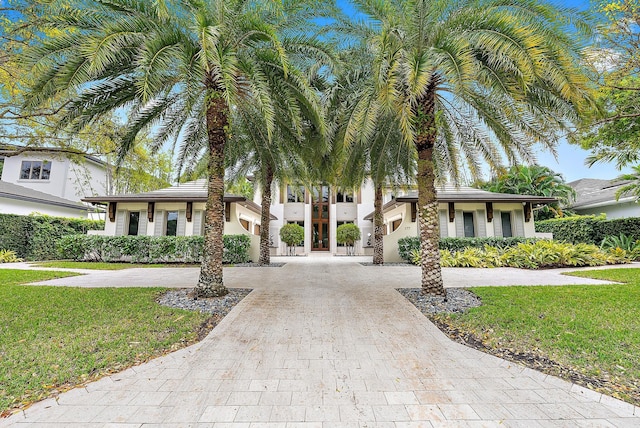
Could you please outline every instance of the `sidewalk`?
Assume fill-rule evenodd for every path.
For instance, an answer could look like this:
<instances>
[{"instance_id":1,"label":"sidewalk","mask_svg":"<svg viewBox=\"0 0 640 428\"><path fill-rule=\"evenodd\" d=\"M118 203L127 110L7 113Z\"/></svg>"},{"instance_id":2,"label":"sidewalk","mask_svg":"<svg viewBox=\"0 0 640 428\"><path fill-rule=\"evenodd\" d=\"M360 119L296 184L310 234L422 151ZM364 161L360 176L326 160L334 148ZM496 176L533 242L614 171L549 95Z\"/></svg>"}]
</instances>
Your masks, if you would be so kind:
<instances>
[{"instance_id":1,"label":"sidewalk","mask_svg":"<svg viewBox=\"0 0 640 428\"><path fill-rule=\"evenodd\" d=\"M640 426L639 408L455 343L454 344L393 288L418 285L419 269L411 267L372 267L342 261L320 260L316 263L292 262L281 268L225 268L227 286L255 288L201 343L60 395L57 400L49 399L0 422L0 426L86 427L378 427L509 426L543 427L554 426ZM150 282L163 277L182 283L191 269L135 269L144 271ZM107 273L115 279L101 285L115 285L128 270ZM460 281L477 282L476 270L467 270ZM63 280L87 279L92 275ZM529 272L530 278L539 272Z\"/></svg>"}]
</instances>

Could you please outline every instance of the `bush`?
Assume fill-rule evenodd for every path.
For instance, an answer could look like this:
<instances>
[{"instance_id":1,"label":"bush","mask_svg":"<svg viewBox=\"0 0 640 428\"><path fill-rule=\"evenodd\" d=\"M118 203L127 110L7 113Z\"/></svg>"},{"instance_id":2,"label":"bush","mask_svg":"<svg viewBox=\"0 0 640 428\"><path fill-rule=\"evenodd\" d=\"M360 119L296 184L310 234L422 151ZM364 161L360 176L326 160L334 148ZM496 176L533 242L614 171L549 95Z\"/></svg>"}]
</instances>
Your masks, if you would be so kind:
<instances>
[{"instance_id":1,"label":"bush","mask_svg":"<svg viewBox=\"0 0 640 428\"><path fill-rule=\"evenodd\" d=\"M611 250L603 250L594 245L581 243L576 245L548 240L541 240L530 243L521 243L514 247L502 248L487 246L480 248L471 247L458 251L440 250L441 267L473 267L478 268L509 267L530 269L568 267L595 266L614 264L627 263L631 261L631 257L629 253L619 248ZM420 258L416 257L414 263L419 264Z\"/></svg>"},{"instance_id":2,"label":"bush","mask_svg":"<svg viewBox=\"0 0 640 428\"><path fill-rule=\"evenodd\" d=\"M86 219L45 216L24 216L8 214L0 214L0 248L14 251L17 257L33 260L47 260L57 258L56 243L63 235L86 234L88 230L104 230L104 222Z\"/></svg>"},{"instance_id":3,"label":"bush","mask_svg":"<svg viewBox=\"0 0 640 428\"><path fill-rule=\"evenodd\" d=\"M291 252L291 246L293 249L292 255L295 255L295 246L304 241L304 228L299 225L294 223L290 223L283 226L280 230L280 238L286 245L290 247L290 254Z\"/></svg>"},{"instance_id":4,"label":"bush","mask_svg":"<svg viewBox=\"0 0 640 428\"><path fill-rule=\"evenodd\" d=\"M338 244L345 244L347 247L347 254L354 255L354 249L353 247L356 241L360 240L361 236L360 230L358 226L352 223L345 223L337 227L336 238Z\"/></svg>"},{"instance_id":5,"label":"bush","mask_svg":"<svg viewBox=\"0 0 640 428\"><path fill-rule=\"evenodd\" d=\"M484 238L441 238L439 242L439 250L460 251L469 248L482 248L489 246L497 248L509 248L522 243L536 242L538 238L530 238L514 237L510 238L492 237L486 237ZM406 237L398 240L399 253L400 257L408 262L413 263L412 253L416 252L420 252L420 237Z\"/></svg>"},{"instance_id":6,"label":"bush","mask_svg":"<svg viewBox=\"0 0 640 428\"><path fill-rule=\"evenodd\" d=\"M0 250L0 263L11 263L20 262L23 260L16 256L15 252L10 250Z\"/></svg>"},{"instance_id":7,"label":"bush","mask_svg":"<svg viewBox=\"0 0 640 428\"><path fill-rule=\"evenodd\" d=\"M600 245L603 240L609 236L617 236L623 234L636 240L640 239L640 218L636 217L607 220L604 214L599 216L574 216L554 219L536 222L536 232L542 232L553 233L554 240L572 243L583 243Z\"/></svg>"},{"instance_id":8,"label":"bush","mask_svg":"<svg viewBox=\"0 0 640 428\"><path fill-rule=\"evenodd\" d=\"M153 263L201 263L204 250L204 240L202 236L189 236L185 237L167 236L108 236L86 235L72 235L63 237L58 243L58 250L60 258L76 260L111 262ZM249 235L224 235L224 243L223 264L245 263L249 261L249 250L251 242Z\"/></svg>"}]
</instances>

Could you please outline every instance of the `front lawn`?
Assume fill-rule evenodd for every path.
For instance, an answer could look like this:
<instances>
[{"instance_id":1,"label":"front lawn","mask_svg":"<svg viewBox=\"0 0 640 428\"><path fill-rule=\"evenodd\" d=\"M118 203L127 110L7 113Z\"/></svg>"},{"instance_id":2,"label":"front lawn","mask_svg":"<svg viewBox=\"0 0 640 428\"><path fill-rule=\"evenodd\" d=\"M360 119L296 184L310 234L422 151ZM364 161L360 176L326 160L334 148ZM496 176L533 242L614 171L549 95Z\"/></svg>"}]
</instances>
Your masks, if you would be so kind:
<instances>
[{"instance_id":1,"label":"front lawn","mask_svg":"<svg viewBox=\"0 0 640 428\"><path fill-rule=\"evenodd\" d=\"M0 274L0 414L51 395L78 384L127 367L184 346L195 341L201 328L210 315L159 306L155 298L165 289L133 288L115 288L91 289L19 285L25 283L75 275L64 272L9 270L1 269Z\"/></svg>"},{"instance_id":2,"label":"front lawn","mask_svg":"<svg viewBox=\"0 0 640 428\"><path fill-rule=\"evenodd\" d=\"M470 289L482 299L483 305L462 314L440 314L432 318L446 331L458 339L466 337L469 344L477 341L476 346L503 357L525 363L543 371L564 377L581 384L639 405L640 397L640 269L630 268L579 272L580 276L626 283L611 285L515 287L479 287Z\"/></svg>"},{"instance_id":3,"label":"front lawn","mask_svg":"<svg viewBox=\"0 0 640 428\"><path fill-rule=\"evenodd\" d=\"M50 268L82 269L109 270L118 270L134 268L146 268L169 267L197 267L200 265L170 264L149 264L112 262L93 262L71 261L48 261L44 262L38 262L33 264L34 266Z\"/></svg>"}]
</instances>

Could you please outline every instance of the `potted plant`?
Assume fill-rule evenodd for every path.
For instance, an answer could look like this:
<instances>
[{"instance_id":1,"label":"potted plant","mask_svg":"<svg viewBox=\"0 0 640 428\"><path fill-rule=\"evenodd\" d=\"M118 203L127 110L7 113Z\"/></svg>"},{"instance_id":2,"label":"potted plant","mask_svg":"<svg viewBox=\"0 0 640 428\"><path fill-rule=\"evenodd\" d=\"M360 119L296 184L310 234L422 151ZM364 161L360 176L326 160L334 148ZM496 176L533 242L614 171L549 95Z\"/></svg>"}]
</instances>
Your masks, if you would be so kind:
<instances>
[{"instance_id":1,"label":"potted plant","mask_svg":"<svg viewBox=\"0 0 640 428\"><path fill-rule=\"evenodd\" d=\"M290 223L283 226L280 230L280 238L287 246L288 252L287 250L288 255L296 255L295 246L301 244L299 243L304 242L304 228L299 225L294 223Z\"/></svg>"},{"instance_id":2,"label":"potted plant","mask_svg":"<svg viewBox=\"0 0 640 428\"><path fill-rule=\"evenodd\" d=\"M356 241L360 240L361 234L359 227L356 224L350 223L339 225L337 229L337 234L336 238L338 243L346 245L347 255L355 255L355 249L354 245Z\"/></svg>"}]
</instances>

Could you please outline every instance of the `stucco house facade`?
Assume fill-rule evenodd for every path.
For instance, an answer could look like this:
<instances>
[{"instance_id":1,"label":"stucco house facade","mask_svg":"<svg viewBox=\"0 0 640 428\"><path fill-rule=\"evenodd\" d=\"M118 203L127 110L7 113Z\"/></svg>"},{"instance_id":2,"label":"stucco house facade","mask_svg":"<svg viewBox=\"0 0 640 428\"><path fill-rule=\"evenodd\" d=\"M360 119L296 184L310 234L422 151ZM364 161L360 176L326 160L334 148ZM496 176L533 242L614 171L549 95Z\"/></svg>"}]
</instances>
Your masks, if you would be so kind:
<instances>
[{"instance_id":1,"label":"stucco house facade","mask_svg":"<svg viewBox=\"0 0 640 428\"><path fill-rule=\"evenodd\" d=\"M0 156L3 156L3 167L0 179L3 183L0 194L2 201L0 212L25 215L36 213L58 216L85 217L92 212L91 207L81 203L83 197L107 193L108 174L105 163L91 156L71 154L55 148L33 148L27 149L16 146L10 146L0 150Z\"/></svg>"},{"instance_id":2,"label":"stucco house facade","mask_svg":"<svg viewBox=\"0 0 640 428\"><path fill-rule=\"evenodd\" d=\"M286 245L279 238L280 227L288 223L297 223L305 229L305 236L297 253L325 252L336 255L347 252L336 241L337 226L344 223L356 223L362 232L362 238L356 245L356 254L372 254L374 191L372 184L368 182L356 191L344 191L321 184L310 189L299 186L287 185L274 189L269 230L272 255L287 255ZM86 202L108 204L104 235L143 235L158 236L167 235L186 236L203 234L206 193L206 180L197 180L168 188L140 194L104 196L84 198ZM513 236L536 237L532 211L536 205L554 202L553 198L519 195L498 194L465 187L446 186L438 189L441 236L476 237L493 236ZM417 194L410 192L395 193L390 189L384 194L385 261L400 261L396 243L401 237L418 235L417 209ZM259 253L259 237L261 226L261 207L254 201L260 201L262 195L257 191L252 202L238 195L225 195L225 234L248 234L252 239L251 259L257 261Z\"/></svg>"},{"instance_id":3,"label":"stucco house facade","mask_svg":"<svg viewBox=\"0 0 640 428\"><path fill-rule=\"evenodd\" d=\"M83 201L94 204L106 205L107 216L102 234L109 236L134 235L159 236L200 236L204 234L204 217L207 195L206 180L196 180L167 188L139 194L109 195L84 198ZM250 258L257 262L259 254L259 243L261 207L252 201L237 195L224 195L225 215L224 233L229 235L244 234L250 236L251 241ZM277 221L276 217L272 216L272 221Z\"/></svg>"},{"instance_id":4,"label":"stucco house facade","mask_svg":"<svg viewBox=\"0 0 640 428\"><path fill-rule=\"evenodd\" d=\"M617 201L615 196L618 190L630 182L626 181L595 179L585 178L568 183L576 192L576 200L568 208L581 215L593 215L606 214L607 219L611 219L631 217L640 217L640 205L635 201L635 197L622 195Z\"/></svg>"}]
</instances>

